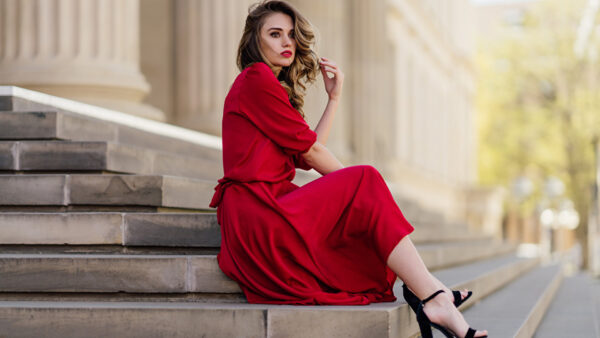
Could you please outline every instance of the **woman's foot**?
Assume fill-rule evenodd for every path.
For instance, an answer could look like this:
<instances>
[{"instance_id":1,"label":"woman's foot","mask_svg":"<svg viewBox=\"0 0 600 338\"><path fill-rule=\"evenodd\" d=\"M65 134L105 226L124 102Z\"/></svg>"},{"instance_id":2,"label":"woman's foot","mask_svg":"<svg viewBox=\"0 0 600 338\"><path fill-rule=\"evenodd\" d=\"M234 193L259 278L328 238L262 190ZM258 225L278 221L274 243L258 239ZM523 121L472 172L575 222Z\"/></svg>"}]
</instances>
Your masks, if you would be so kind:
<instances>
[{"instance_id":1,"label":"woman's foot","mask_svg":"<svg viewBox=\"0 0 600 338\"><path fill-rule=\"evenodd\" d=\"M472 295L472 292L466 289L460 290L452 290L447 287L439 282L437 283L438 287L446 292L444 294L449 296L454 305L458 308L464 302ZM403 283L403 295L406 301L416 313L417 310L418 302L420 301L414 293Z\"/></svg>"},{"instance_id":2,"label":"woman's foot","mask_svg":"<svg viewBox=\"0 0 600 338\"><path fill-rule=\"evenodd\" d=\"M460 312L456 308L453 303L453 297L446 292L445 292L433 298L424 305L423 310L431 322L432 322L447 328L459 337L465 337L468 331L469 326ZM475 337L484 337L488 334L486 330L481 331L477 330Z\"/></svg>"}]
</instances>

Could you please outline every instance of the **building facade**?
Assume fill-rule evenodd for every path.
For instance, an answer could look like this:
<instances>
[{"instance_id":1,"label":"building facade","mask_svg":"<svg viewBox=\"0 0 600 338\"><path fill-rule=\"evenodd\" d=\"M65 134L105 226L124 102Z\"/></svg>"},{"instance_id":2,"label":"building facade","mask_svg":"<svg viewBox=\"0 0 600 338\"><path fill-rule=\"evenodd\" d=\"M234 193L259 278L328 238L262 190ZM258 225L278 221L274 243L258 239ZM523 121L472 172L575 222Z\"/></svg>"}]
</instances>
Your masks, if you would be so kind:
<instances>
[{"instance_id":1,"label":"building facade","mask_svg":"<svg viewBox=\"0 0 600 338\"><path fill-rule=\"evenodd\" d=\"M474 92L473 48L474 16L469 0L327 0L291 0L293 4L313 23L318 32L317 53L338 62L346 74L343 99L336 116L328 147L347 165L363 163L375 165L383 174L396 194L452 218L465 219L467 202L476 179L474 110L472 100ZM215 135L220 135L223 100L238 71L235 65L236 50L248 8L255 0L0 0L0 84L20 86L182 126ZM309 90L305 107L309 124L315 126L325 106L327 97L320 78Z\"/></svg>"}]
</instances>

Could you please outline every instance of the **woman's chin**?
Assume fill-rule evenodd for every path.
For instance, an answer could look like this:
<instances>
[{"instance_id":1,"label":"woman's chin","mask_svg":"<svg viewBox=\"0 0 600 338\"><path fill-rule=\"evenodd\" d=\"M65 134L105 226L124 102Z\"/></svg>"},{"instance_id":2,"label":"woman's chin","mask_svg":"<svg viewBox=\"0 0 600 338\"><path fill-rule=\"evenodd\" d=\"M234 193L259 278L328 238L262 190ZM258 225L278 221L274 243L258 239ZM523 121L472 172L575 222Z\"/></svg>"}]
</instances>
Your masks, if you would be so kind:
<instances>
[{"instance_id":1,"label":"woman's chin","mask_svg":"<svg viewBox=\"0 0 600 338\"><path fill-rule=\"evenodd\" d=\"M293 63L293 59L286 59L279 62L278 62L277 66L282 67L288 67Z\"/></svg>"}]
</instances>

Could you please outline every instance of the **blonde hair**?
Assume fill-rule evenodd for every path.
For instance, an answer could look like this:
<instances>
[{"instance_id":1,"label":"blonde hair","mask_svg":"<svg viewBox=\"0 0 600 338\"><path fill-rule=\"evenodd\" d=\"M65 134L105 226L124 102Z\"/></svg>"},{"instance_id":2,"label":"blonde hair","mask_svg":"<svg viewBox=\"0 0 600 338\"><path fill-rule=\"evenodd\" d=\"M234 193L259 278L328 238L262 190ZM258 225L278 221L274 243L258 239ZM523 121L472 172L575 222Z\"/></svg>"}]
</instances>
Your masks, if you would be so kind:
<instances>
[{"instance_id":1,"label":"blonde hair","mask_svg":"<svg viewBox=\"0 0 600 338\"><path fill-rule=\"evenodd\" d=\"M306 86L315 81L318 73L318 58L313 49L315 41L315 34L309 21L292 6L284 1L267 0L252 5L247 16L242 37L239 44L237 58L237 65L240 71L257 62L264 62L272 68L274 67L263 54L260 48L260 31L267 16L276 13L282 13L291 17L294 27L294 33L296 44L295 58L290 66L281 68L278 79L287 92L291 105L304 117L303 109Z\"/></svg>"}]
</instances>

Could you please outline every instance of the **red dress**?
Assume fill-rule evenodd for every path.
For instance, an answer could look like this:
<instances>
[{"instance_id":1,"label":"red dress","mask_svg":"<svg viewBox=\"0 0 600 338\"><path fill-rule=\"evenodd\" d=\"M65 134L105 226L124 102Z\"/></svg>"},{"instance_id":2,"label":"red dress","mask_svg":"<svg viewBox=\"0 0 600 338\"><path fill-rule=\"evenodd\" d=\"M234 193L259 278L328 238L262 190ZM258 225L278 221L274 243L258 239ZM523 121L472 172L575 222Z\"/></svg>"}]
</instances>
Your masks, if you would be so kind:
<instances>
[{"instance_id":1,"label":"red dress","mask_svg":"<svg viewBox=\"0 0 600 338\"><path fill-rule=\"evenodd\" d=\"M219 182L210 207L218 207L217 214L222 236L221 250L218 256L219 266L227 276L238 282L249 303L302 304L364 304L396 300L392 289L396 276L386 265L388 255L401 239L412 231L413 227L406 221L378 171L370 166L354 166L335 171L300 187L291 182L295 175L295 168L311 169L300 157L316 140L316 135L290 103L286 92L267 65L263 63L256 63L243 70L233 83L225 101L222 128L224 176Z\"/></svg>"}]
</instances>

